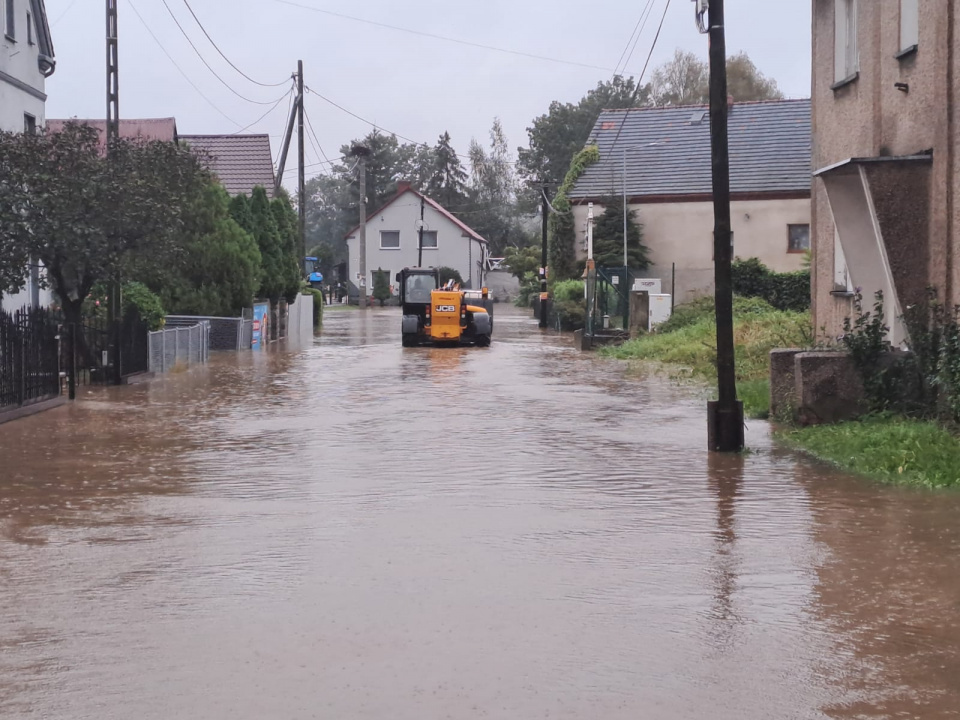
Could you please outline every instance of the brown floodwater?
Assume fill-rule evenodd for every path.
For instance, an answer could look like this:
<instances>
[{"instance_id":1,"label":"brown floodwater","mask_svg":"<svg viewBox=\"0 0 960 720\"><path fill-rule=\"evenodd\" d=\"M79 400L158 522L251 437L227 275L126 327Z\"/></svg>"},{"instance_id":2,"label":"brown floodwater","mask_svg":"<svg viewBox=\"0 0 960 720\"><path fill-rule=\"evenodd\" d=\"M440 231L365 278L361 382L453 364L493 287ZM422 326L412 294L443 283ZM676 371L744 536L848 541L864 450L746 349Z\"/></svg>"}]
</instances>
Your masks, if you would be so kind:
<instances>
[{"instance_id":1,"label":"brown floodwater","mask_svg":"<svg viewBox=\"0 0 960 720\"><path fill-rule=\"evenodd\" d=\"M163 377L147 385L86 391L75 404L0 427L0 718L138 719L405 718L595 719L960 718L960 494L910 492L851 478L772 445L766 423L750 422L747 435L753 454L730 458L706 453L705 398L662 377L627 375L622 365L577 353L567 338L540 332L528 315L499 305L493 346L487 349L402 349L396 310L329 312L325 334L308 348L215 356L209 366Z\"/></svg>"}]
</instances>

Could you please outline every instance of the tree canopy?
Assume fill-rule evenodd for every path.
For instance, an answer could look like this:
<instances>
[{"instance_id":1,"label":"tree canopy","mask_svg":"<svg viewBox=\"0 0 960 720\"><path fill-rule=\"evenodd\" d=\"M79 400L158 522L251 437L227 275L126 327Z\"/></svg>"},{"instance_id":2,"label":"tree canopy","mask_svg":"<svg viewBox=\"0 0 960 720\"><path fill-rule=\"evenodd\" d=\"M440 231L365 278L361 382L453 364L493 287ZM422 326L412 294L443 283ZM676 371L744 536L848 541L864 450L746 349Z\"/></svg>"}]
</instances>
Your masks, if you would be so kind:
<instances>
[{"instance_id":1,"label":"tree canopy","mask_svg":"<svg viewBox=\"0 0 960 720\"><path fill-rule=\"evenodd\" d=\"M0 286L11 292L24 287L24 269L33 257L45 265L47 278L72 322L79 319L83 301L97 281L129 279L138 264L162 265L176 261L183 249L178 242L191 200L211 179L193 154L173 143L120 139L105 154L97 130L81 123L67 123L61 132L37 135L0 133Z\"/></svg>"},{"instance_id":2,"label":"tree canopy","mask_svg":"<svg viewBox=\"0 0 960 720\"><path fill-rule=\"evenodd\" d=\"M709 103L709 63L690 52L677 49L673 58L656 69L648 86L650 103L656 106L703 104ZM776 81L763 75L745 52L727 58L727 73L728 93L736 102L783 99Z\"/></svg>"}]
</instances>

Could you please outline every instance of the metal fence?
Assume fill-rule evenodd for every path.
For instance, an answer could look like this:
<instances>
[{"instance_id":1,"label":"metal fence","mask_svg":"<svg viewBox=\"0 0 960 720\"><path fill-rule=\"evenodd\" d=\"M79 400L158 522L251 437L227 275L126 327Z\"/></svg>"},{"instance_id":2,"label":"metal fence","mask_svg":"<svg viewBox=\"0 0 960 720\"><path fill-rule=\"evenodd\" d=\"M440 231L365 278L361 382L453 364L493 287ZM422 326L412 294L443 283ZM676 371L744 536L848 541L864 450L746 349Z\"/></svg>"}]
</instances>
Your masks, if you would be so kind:
<instances>
[{"instance_id":1,"label":"metal fence","mask_svg":"<svg viewBox=\"0 0 960 720\"><path fill-rule=\"evenodd\" d=\"M19 407L60 395L60 317L41 308L25 309L12 313L0 312L0 408Z\"/></svg>"},{"instance_id":2,"label":"metal fence","mask_svg":"<svg viewBox=\"0 0 960 720\"><path fill-rule=\"evenodd\" d=\"M149 333L149 371L163 373L171 370L178 365L187 366L206 363L209 357L211 325L207 320L188 327L173 327Z\"/></svg>"},{"instance_id":3,"label":"metal fence","mask_svg":"<svg viewBox=\"0 0 960 720\"><path fill-rule=\"evenodd\" d=\"M191 316L173 315L167 316L165 320L166 327L189 327L201 322L208 322L210 326L210 350L218 351L225 350L233 351L250 348L249 332L245 326L247 322L247 309L242 317ZM249 323L252 329L252 310L250 310Z\"/></svg>"}]
</instances>

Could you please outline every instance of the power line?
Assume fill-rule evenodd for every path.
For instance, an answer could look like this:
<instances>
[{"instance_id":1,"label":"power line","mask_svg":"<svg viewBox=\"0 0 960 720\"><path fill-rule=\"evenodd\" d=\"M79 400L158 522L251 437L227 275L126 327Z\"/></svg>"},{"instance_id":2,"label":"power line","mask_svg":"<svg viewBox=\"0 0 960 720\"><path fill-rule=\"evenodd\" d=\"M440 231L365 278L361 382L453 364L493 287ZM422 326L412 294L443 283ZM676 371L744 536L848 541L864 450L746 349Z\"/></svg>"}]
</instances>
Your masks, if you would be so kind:
<instances>
[{"instance_id":1,"label":"power line","mask_svg":"<svg viewBox=\"0 0 960 720\"><path fill-rule=\"evenodd\" d=\"M624 60L633 43L634 48L637 45L634 41L636 36L637 40L642 32L642 25L644 18L648 14L654 0L647 0L647 3L642 12L623 50L614 70L614 77L621 74L621 64L625 67L627 63Z\"/></svg>"},{"instance_id":2,"label":"power line","mask_svg":"<svg viewBox=\"0 0 960 720\"><path fill-rule=\"evenodd\" d=\"M161 50L180 73L199 95L215 110L222 116L230 122L240 128L241 124L230 117L208 98L191 79L170 54L159 40L145 21L131 0L128 0L128 4L131 8L142 24Z\"/></svg>"},{"instance_id":3,"label":"power line","mask_svg":"<svg viewBox=\"0 0 960 720\"><path fill-rule=\"evenodd\" d=\"M534 54L522 51L513 50L427 32L388 24L353 16L299 3L292 0L274 0L274 2L327 15L396 31L476 48L549 62L584 68L609 72L611 68Z\"/></svg>"},{"instance_id":4,"label":"power line","mask_svg":"<svg viewBox=\"0 0 960 720\"><path fill-rule=\"evenodd\" d=\"M666 2L657 31L652 43L642 70L638 78L629 107L633 107L642 85L642 81L648 68L653 53L655 49L663 27L667 13L671 4L671 0L666 0ZM618 128L617 134L614 139L611 149L615 148L626 121L629 111L625 110L623 114L624 116Z\"/></svg>"},{"instance_id":5,"label":"power line","mask_svg":"<svg viewBox=\"0 0 960 720\"><path fill-rule=\"evenodd\" d=\"M77 0L72 0L65 10L50 24L51 28L55 27L70 11L73 7L76 4Z\"/></svg>"},{"instance_id":6,"label":"power line","mask_svg":"<svg viewBox=\"0 0 960 720\"><path fill-rule=\"evenodd\" d=\"M304 108L304 114L307 122L307 126L309 131L312 135L314 140L316 141L316 145L324 159L329 163L329 159L324 151L317 135L313 127L312 122L309 115L306 111L306 108Z\"/></svg>"},{"instance_id":7,"label":"power line","mask_svg":"<svg viewBox=\"0 0 960 720\"><path fill-rule=\"evenodd\" d=\"M629 53L624 61L621 72L625 73L627 68L638 45L652 12L654 4L654 0L649 0L647 7L647 12L639 31L637 34Z\"/></svg>"},{"instance_id":8,"label":"power line","mask_svg":"<svg viewBox=\"0 0 960 720\"><path fill-rule=\"evenodd\" d=\"M397 137L409 143L426 148L431 149L433 146L427 143L419 141L413 139L392 131L378 124L363 117L308 87L305 87L305 91L316 95L326 102L347 114L369 125L375 129ZM455 153L458 157L470 160L470 156L459 153ZM518 161L511 161L507 160L505 164L516 165Z\"/></svg>"},{"instance_id":9,"label":"power line","mask_svg":"<svg viewBox=\"0 0 960 720\"><path fill-rule=\"evenodd\" d=\"M167 0L161 0L176 25L201 61L216 78L222 84L236 96L250 103L260 105L273 105L274 101L265 102L254 100L245 96L236 90L219 75L206 60L200 52L179 21L168 4Z\"/></svg>"},{"instance_id":10,"label":"power line","mask_svg":"<svg viewBox=\"0 0 960 720\"><path fill-rule=\"evenodd\" d=\"M259 118L245 127L231 134L238 134L242 133L261 122L277 108L283 100L289 98L294 91L292 87L287 94L278 99L276 103L270 108Z\"/></svg>"},{"instance_id":11,"label":"power line","mask_svg":"<svg viewBox=\"0 0 960 720\"><path fill-rule=\"evenodd\" d=\"M183 0L186 6L196 22L206 37L220 55L232 68L249 81L254 84L264 87L279 87L284 85L287 81L286 79L278 83L263 83L256 80L245 73L230 60L222 51L207 31L204 26L195 13L188 0Z\"/></svg>"}]
</instances>

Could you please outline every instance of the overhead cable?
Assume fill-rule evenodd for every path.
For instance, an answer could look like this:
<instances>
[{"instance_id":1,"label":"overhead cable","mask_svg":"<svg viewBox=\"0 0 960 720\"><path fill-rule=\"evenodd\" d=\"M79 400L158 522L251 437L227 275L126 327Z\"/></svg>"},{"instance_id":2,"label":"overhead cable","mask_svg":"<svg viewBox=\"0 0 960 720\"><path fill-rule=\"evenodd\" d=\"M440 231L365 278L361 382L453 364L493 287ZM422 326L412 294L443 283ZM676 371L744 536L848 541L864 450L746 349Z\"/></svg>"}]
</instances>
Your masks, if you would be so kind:
<instances>
[{"instance_id":1,"label":"overhead cable","mask_svg":"<svg viewBox=\"0 0 960 720\"><path fill-rule=\"evenodd\" d=\"M212 67L203 56L185 30L168 4L167 0L161 0L176 25L201 61L220 83L238 97L251 104L264 105L272 105L276 101L269 101L265 102L252 99L239 92L223 79Z\"/></svg>"},{"instance_id":2,"label":"overhead cable","mask_svg":"<svg viewBox=\"0 0 960 720\"><path fill-rule=\"evenodd\" d=\"M646 15L647 17L652 6L653 0L647 0L646 5L642 11L634 28L623 50L614 70L614 78L622 73L621 66L625 67L630 62L625 60L631 48L631 44L635 48L636 46L635 37L637 40L642 33L642 25L646 25L643 21Z\"/></svg>"},{"instance_id":3,"label":"overhead cable","mask_svg":"<svg viewBox=\"0 0 960 720\"><path fill-rule=\"evenodd\" d=\"M133 11L141 23L153 39L161 50L189 84L208 104L222 116L230 122L240 128L241 124L229 116L216 105L210 98L206 96L174 59L166 49L151 29L137 9L132 0L127 0L127 3Z\"/></svg>"},{"instance_id":4,"label":"overhead cable","mask_svg":"<svg viewBox=\"0 0 960 720\"><path fill-rule=\"evenodd\" d=\"M271 107L259 118L245 127L230 134L238 134L242 133L261 122L277 108L283 100L289 98L294 91L292 87L287 93L287 94L278 99L276 103Z\"/></svg>"},{"instance_id":5,"label":"overhead cable","mask_svg":"<svg viewBox=\"0 0 960 720\"><path fill-rule=\"evenodd\" d=\"M264 83L256 80L245 73L230 60L222 51L207 31L204 26L195 13L188 0L183 0L186 6L203 33L224 60L236 71L250 82L263 87L279 87L284 85L287 81L286 79L277 83Z\"/></svg>"},{"instance_id":6,"label":"overhead cable","mask_svg":"<svg viewBox=\"0 0 960 720\"><path fill-rule=\"evenodd\" d=\"M611 68L580 62L539 55L527 52L498 47L409 28L402 27L345 14L308 5L290 0L274 0L274 2L314 12L396 31L462 45L543 61L608 72L612 70Z\"/></svg>"}]
</instances>

